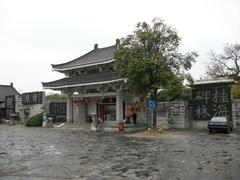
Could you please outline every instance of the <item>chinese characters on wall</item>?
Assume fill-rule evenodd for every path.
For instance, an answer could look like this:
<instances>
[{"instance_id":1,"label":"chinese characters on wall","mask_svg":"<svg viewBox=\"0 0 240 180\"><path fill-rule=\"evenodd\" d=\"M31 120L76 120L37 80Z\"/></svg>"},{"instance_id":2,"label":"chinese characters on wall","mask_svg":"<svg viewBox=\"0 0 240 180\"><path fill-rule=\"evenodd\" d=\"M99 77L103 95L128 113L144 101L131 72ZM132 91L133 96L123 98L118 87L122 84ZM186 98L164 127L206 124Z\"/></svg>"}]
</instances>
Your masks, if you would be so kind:
<instances>
[{"instance_id":1,"label":"chinese characters on wall","mask_svg":"<svg viewBox=\"0 0 240 180\"><path fill-rule=\"evenodd\" d=\"M56 115L66 115L66 112L67 106L66 102L51 102L50 105L50 113Z\"/></svg>"},{"instance_id":2,"label":"chinese characters on wall","mask_svg":"<svg viewBox=\"0 0 240 180\"><path fill-rule=\"evenodd\" d=\"M41 104L42 102L43 92L33 92L29 93L23 93L22 96L22 103L25 104Z\"/></svg>"},{"instance_id":3,"label":"chinese characters on wall","mask_svg":"<svg viewBox=\"0 0 240 180\"><path fill-rule=\"evenodd\" d=\"M193 103L193 112L194 120L208 120L212 118L214 116L222 116L226 117L231 118L231 112L232 114L231 107L231 88L228 86L206 86L204 87L196 87L196 89L193 89L192 93Z\"/></svg>"}]
</instances>

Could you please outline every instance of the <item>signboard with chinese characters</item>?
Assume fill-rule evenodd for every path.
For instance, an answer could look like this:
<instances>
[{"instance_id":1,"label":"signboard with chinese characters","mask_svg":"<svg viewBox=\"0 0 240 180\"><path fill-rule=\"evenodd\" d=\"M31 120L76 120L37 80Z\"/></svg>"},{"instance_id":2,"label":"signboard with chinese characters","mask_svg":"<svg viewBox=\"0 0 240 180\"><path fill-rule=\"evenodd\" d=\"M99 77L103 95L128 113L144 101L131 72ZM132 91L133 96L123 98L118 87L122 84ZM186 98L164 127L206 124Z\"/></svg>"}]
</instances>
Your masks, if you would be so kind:
<instances>
[{"instance_id":1,"label":"signboard with chinese characters","mask_svg":"<svg viewBox=\"0 0 240 180\"><path fill-rule=\"evenodd\" d=\"M228 118L231 119L232 110L231 101L231 87L227 85L226 86L220 85L222 86L214 86L209 85L207 86L203 86L197 87L192 91L193 109L193 114L194 120L210 120L212 117L217 116L223 116Z\"/></svg>"},{"instance_id":2,"label":"signboard with chinese characters","mask_svg":"<svg viewBox=\"0 0 240 180\"><path fill-rule=\"evenodd\" d=\"M10 114L15 112L15 96L6 96L5 98L5 102L6 114L6 118L9 119L9 116Z\"/></svg>"},{"instance_id":3,"label":"signboard with chinese characters","mask_svg":"<svg viewBox=\"0 0 240 180\"><path fill-rule=\"evenodd\" d=\"M23 93L22 96L22 103L23 105L30 104L42 104L43 100L42 97L43 99L43 92L31 92L29 93Z\"/></svg>"}]
</instances>

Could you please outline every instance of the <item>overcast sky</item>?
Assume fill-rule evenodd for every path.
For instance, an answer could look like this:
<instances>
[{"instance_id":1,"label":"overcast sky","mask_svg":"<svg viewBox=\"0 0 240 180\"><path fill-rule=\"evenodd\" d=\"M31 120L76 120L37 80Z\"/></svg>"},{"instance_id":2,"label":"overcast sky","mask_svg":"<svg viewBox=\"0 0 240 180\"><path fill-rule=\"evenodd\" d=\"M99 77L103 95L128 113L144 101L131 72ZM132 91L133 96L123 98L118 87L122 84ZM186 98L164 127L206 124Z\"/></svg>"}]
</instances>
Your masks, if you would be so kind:
<instances>
[{"instance_id":1,"label":"overcast sky","mask_svg":"<svg viewBox=\"0 0 240 180\"><path fill-rule=\"evenodd\" d=\"M209 53L211 49L221 54L223 46L227 43L240 43L240 0L150 0L123 0L119 1L115 0L88 0L84 1L76 0L0 0L0 84L9 84L13 82L16 89L22 92L37 91L42 90L41 82L45 82L54 80L64 77L60 73L51 71L51 64L56 64L66 62L76 58L84 54L93 49L94 44L98 43L100 47L109 46L114 44L116 38L124 37L133 31L137 22L142 21L150 22L155 17L159 17L165 20L165 22L175 28L182 39L180 49L182 53L189 51L195 51L199 53L199 56L191 71L194 78L198 80L205 70L205 65L209 59Z\"/></svg>"}]
</instances>

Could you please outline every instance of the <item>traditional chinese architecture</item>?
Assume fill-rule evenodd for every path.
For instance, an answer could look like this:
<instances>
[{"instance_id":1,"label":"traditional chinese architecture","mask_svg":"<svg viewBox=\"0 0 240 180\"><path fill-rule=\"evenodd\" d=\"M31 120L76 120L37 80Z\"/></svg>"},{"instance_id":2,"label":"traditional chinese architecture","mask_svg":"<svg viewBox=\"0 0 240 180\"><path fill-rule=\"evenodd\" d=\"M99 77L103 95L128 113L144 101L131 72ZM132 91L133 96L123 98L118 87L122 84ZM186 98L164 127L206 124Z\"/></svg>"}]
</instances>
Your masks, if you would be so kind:
<instances>
[{"instance_id":1,"label":"traditional chinese architecture","mask_svg":"<svg viewBox=\"0 0 240 180\"><path fill-rule=\"evenodd\" d=\"M192 91L193 113L193 127L196 128L203 128L207 126L207 121L211 119L212 117L217 116L222 116L227 117L231 122L232 120L232 105L231 90L231 86L234 82L235 81L231 79L227 79L219 78L217 79L213 79L201 80L195 81Z\"/></svg>"},{"instance_id":2,"label":"traditional chinese architecture","mask_svg":"<svg viewBox=\"0 0 240 180\"><path fill-rule=\"evenodd\" d=\"M68 62L60 64L52 65L53 70L65 74L67 77L55 81L42 83L45 89L59 90L67 96L67 123L82 123L90 121L93 115L95 115L106 122L115 122L116 124L124 119L129 109L135 103L136 105L137 98L130 94L129 93L126 79L121 78L116 70L116 66L114 57L114 53L118 47L119 40L116 40L116 44L112 46L102 48L98 48L98 44L95 44L93 50L80 57Z\"/></svg>"},{"instance_id":3,"label":"traditional chinese architecture","mask_svg":"<svg viewBox=\"0 0 240 180\"><path fill-rule=\"evenodd\" d=\"M14 87L12 82L10 85L0 85L0 118L5 118L9 119L10 114L12 113L19 112L19 104L21 101L21 95Z\"/></svg>"}]
</instances>

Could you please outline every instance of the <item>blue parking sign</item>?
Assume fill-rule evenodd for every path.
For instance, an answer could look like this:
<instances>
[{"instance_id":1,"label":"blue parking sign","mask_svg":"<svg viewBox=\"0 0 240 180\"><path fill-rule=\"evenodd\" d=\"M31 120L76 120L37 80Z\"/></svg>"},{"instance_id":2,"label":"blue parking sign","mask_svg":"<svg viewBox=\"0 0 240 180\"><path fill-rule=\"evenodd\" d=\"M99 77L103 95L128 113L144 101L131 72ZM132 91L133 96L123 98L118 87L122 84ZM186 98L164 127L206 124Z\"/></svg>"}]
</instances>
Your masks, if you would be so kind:
<instances>
[{"instance_id":1,"label":"blue parking sign","mask_svg":"<svg viewBox=\"0 0 240 180\"><path fill-rule=\"evenodd\" d=\"M148 108L151 110L156 110L157 105L156 100L149 100L148 103Z\"/></svg>"}]
</instances>

